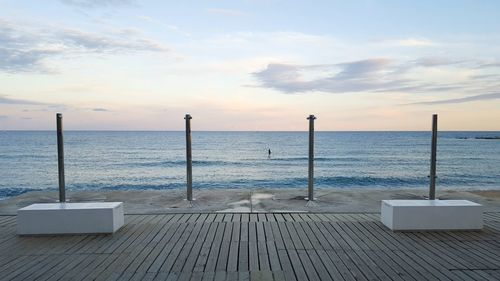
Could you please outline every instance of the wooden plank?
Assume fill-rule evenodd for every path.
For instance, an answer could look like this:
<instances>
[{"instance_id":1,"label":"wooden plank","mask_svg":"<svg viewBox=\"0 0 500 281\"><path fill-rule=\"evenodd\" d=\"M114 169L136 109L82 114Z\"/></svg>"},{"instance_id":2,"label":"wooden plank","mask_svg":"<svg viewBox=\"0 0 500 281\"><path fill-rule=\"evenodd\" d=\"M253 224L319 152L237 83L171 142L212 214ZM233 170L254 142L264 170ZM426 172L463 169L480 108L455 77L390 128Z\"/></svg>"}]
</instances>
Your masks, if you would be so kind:
<instances>
[{"instance_id":1,"label":"wooden plank","mask_svg":"<svg viewBox=\"0 0 500 281\"><path fill-rule=\"evenodd\" d=\"M158 222L158 225L156 225L154 230L150 233L154 235L150 235L145 239L149 241L144 247L147 251L147 255L137 267L135 271L144 272L148 272L150 267L154 262L163 248L173 236L173 232L181 225L178 223L173 224L169 222L171 218L170 216L163 216L162 220ZM153 275L149 274L148 276Z\"/></svg>"},{"instance_id":2,"label":"wooden plank","mask_svg":"<svg viewBox=\"0 0 500 281\"><path fill-rule=\"evenodd\" d=\"M208 216L208 214L204 213L202 214L200 214L199 217L198 217L196 222L205 222Z\"/></svg>"},{"instance_id":3,"label":"wooden plank","mask_svg":"<svg viewBox=\"0 0 500 281\"><path fill-rule=\"evenodd\" d=\"M179 239L175 243L175 245L173 245L172 249L162 265L159 270L161 272L179 272L177 271L172 271L172 268L178 259L178 256L182 253L182 249L186 246L188 240L191 235L197 235L202 224L198 224L199 226L197 233L195 230L195 224L190 223L186 223L187 226L186 229ZM183 264L177 266L181 269Z\"/></svg>"},{"instance_id":4,"label":"wooden plank","mask_svg":"<svg viewBox=\"0 0 500 281\"><path fill-rule=\"evenodd\" d=\"M249 222L250 220L250 215L247 213L243 213L245 214L241 214L241 222Z\"/></svg>"},{"instance_id":5,"label":"wooden plank","mask_svg":"<svg viewBox=\"0 0 500 281\"><path fill-rule=\"evenodd\" d=\"M226 272L224 271L217 271L215 272L214 281L225 281L226 279Z\"/></svg>"},{"instance_id":6,"label":"wooden plank","mask_svg":"<svg viewBox=\"0 0 500 281\"><path fill-rule=\"evenodd\" d=\"M18 280L249 280L258 278L290 281L299 280L364 280L368 279L401 280L500 280L500 213L485 213L485 231L425 232L391 232L380 223L380 215L372 213L348 214L309 213L277 214L270 213L246 214L233 214L229 213L209 214L196 214L127 215L125 227L113 235L53 236L45 237L17 237L15 217L0 218L0 269L2 279Z\"/></svg>"},{"instance_id":7,"label":"wooden plank","mask_svg":"<svg viewBox=\"0 0 500 281\"><path fill-rule=\"evenodd\" d=\"M190 281L202 281L203 277L203 272L192 272L190 279Z\"/></svg>"},{"instance_id":8,"label":"wooden plank","mask_svg":"<svg viewBox=\"0 0 500 281\"><path fill-rule=\"evenodd\" d=\"M179 214L177 215L178 219L178 222L181 223L186 223L193 214Z\"/></svg>"},{"instance_id":9,"label":"wooden plank","mask_svg":"<svg viewBox=\"0 0 500 281\"><path fill-rule=\"evenodd\" d=\"M302 262L299 257L298 250L296 250L292 248L293 249L291 249L287 251L293 270L295 273L296 278L301 281L304 280L309 280L308 276L307 275Z\"/></svg>"},{"instance_id":10,"label":"wooden plank","mask_svg":"<svg viewBox=\"0 0 500 281\"><path fill-rule=\"evenodd\" d=\"M186 228L187 228L187 224L180 224L176 222L172 224L175 226L170 229L172 230L169 234L169 241L162 241L162 246L155 248L159 250L152 253L152 255L158 254L148 269L148 272L159 272L164 262L167 258Z\"/></svg>"},{"instance_id":11,"label":"wooden plank","mask_svg":"<svg viewBox=\"0 0 500 281\"><path fill-rule=\"evenodd\" d=\"M226 222L232 222L233 214L229 213L226 213L224 216L223 221Z\"/></svg>"},{"instance_id":12,"label":"wooden plank","mask_svg":"<svg viewBox=\"0 0 500 281\"><path fill-rule=\"evenodd\" d=\"M411 266L407 264L403 264L400 258L395 257L389 247L388 247L375 235L368 229L363 225L367 224L367 219L363 223L359 222L351 225L354 229L353 228L353 232L357 233L372 243L373 252L368 252L368 255L371 255L371 259L375 261L378 265L391 275L391 278L396 280L402 278L405 280L418 280L415 278L420 274L412 269ZM388 244L392 246L394 244Z\"/></svg>"},{"instance_id":13,"label":"wooden plank","mask_svg":"<svg viewBox=\"0 0 500 281\"><path fill-rule=\"evenodd\" d=\"M264 214L266 215L266 221L270 222L273 221L273 222L276 221L276 218L275 218L273 213L268 213Z\"/></svg>"},{"instance_id":14,"label":"wooden plank","mask_svg":"<svg viewBox=\"0 0 500 281\"><path fill-rule=\"evenodd\" d=\"M348 268L340 258L335 251L331 250L327 251L323 250L316 250L316 252L321 261L329 273L333 280L347 280L351 281L356 279L352 272Z\"/></svg>"},{"instance_id":15,"label":"wooden plank","mask_svg":"<svg viewBox=\"0 0 500 281\"><path fill-rule=\"evenodd\" d=\"M204 243L206 243L206 239L207 239L210 227L211 224L207 223L202 223L202 227L200 232L197 238L194 242L192 249L187 258L183 268L182 267L182 271L193 272L196 264L196 262L200 255L203 248ZM199 274L195 275L198 276Z\"/></svg>"},{"instance_id":16,"label":"wooden plank","mask_svg":"<svg viewBox=\"0 0 500 281\"><path fill-rule=\"evenodd\" d=\"M241 220L241 214L237 213L235 214L233 214L232 221L235 222L240 222Z\"/></svg>"},{"instance_id":17,"label":"wooden plank","mask_svg":"<svg viewBox=\"0 0 500 281\"><path fill-rule=\"evenodd\" d=\"M412 233L395 233L384 228L380 223L377 223L373 226L377 226L380 235L384 235L392 237L391 242L397 244L398 248L404 251L404 255L407 260L412 260L412 267L420 269L416 270L427 275L427 278L438 278L446 280L451 279L443 275L442 271L447 269L441 264L443 260L439 260L435 255L423 248L415 241L411 237ZM395 251L394 253L401 257L403 255L401 251ZM459 278L452 273L447 274L454 277L452 278L459 280Z\"/></svg>"},{"instance_id":18,"label":"wooden plank","mask_svg":"<svg viewBox=\"0 0 500 281\"><path fill-rule=\"evenodd\" d=\"M216 270L217 271L227 271L228 259L230 246L232 239L232 231L233 223L229 222L225 222L225 228L221 243L221 245L217 261Z\"/></svg>"},{"instance_id":19,"label":"wooden plank","mask_svg":"<svg viewBox=\"0 0 500 281\"><path fill-rule=\"evenodd\" d=\"M289 235L290 238L293 244L294 249L301 250L305 249L303 242L300 237L299 237L297 232L292 221L288 222L286 222L285 225L288 231Z\"/></svg>"},{"instance_id":20,"label":"wooden plank","mask_svg":"<svg viewBox=\"0 0 500 281\"><path fill-rule=\"evenodd\" d=\"M285 221L289 222L294 221L293 216L292 218L291 214L287 213L283 213L282 215Z\"/></svg>"},{"instance_id":21,"label":"wooden plank","mask_svg":"<svg viewBox=\"0 0 500 281\"><path fill-rule=\"evenodd\" d=\"M201 215L196 213L194 214L192 214L187 221L187 222L192 223L198 222L197 221L199 217Z\"/></svg>"},{"instance_id":22,"label":"wooden plank","mask_svg":"<svg viewBox=\"0 0 500 281\"><path fill-rule=\"evenodd\" d=\"M119 266L123 271L125 273L134 273L152 251L154 247L148 247L151 241L157 234L160 229L156 224L159 220L155 218L151 221L144 224L143 231L137 237L133 243L132 246L127 249L128 253L127 257L123 260ZM127 278L122 277L118 278L123 280Z\"/></svg>"},{"instance_id":23,"label":"wooden plank","mask_svg":"<svg viewBox=\"0 0 500 281\"><path fill-rule=\"evenodd\" d=\"M334 268L326 268L327 264L330 266L332 265L327 263L324 263L323 258L319 256L316 250L306 250L307 253L310 259L311 263L314 267L321 281L322 280L344 280L339 271L336 270L335 266L332 267ZM322 251L322 253L326 253L327 252Z\"/></svg>"},{"instance_id":24,"label":"wooden plank","mask_svg":"<svg viewBox=\"0 0 500 281\"><path fill-rule=\"evenodd\" d=\"M31 269L29 268L35 267L47 259L47 256L41 255L40 256L32 257L32 258L28 260L28 262L16 267L9 267L2 270L2 279L8 280L13 279L23 274L26 271Z\"/></svg>"},{"instance_id":25,"label":"wooden plank","mask_svg":"<svg viewBox=\"0 0 500 281\"><path fill-rule=\"evenodd\" d=\"M308 237L314 237L314 239L312 239L313 248L316 249L328 250L332 250L332 248L330 244L321 233L321 232L318 227L323 227L319 223L311 221L312 222L308 222L302 226L307 233L308 233Z\"/></svg>"},{"instance_id":26,"label":"wooden plank","mask_svg":"<svg viewBox=\"0 0 500 281\"><path fill-rule=\"evenodd\" d=\"M309 235L314 235L315 240L319 242L319 245L315 245L316 253L318 257L310 255L312 260L313 259L319 258L329 273L333 280L355 280L354 276L350 272L344 264L344 263L333 250L331 246L325 238L318 227L318 223L312 222L302 225L304 228L308 227L311 234ZM316 264L316 261L313 261L313 264Z\"/></svg>"},{"instance_id":27,"label":"wooden plank","mask_svg":"<svg viewBox=\"0 0 500 281\"><path fill-rule=\"evenodd\" d=\"M215 276L215 272L204 272L203 275L202 281L213 281Z\"/></svg>"},{"instance_id":28,"label":"wooden plank","mask_svg":"<svg viewBox=\"0 0 500 281\"><path fill-rule=\"evenodd\" d=\"M283 214L279 213L275 213L274 216L277 222L283 222L285 221L285 217L284 219Z\"/></svg>"},{"instance_id":29,"label":"wooden plank","mask_svg":"<svg viewBox=\"0 0 500 281\"><path fill-rule=\"evenodd\" d=\"M250 273L247 271L243 271L245 272L239 272L238 277L238 281L250 281Z\"/></svg>"},{"instance_id":30,"label":"wooden plank","mask_svg":"<svg viewBox=\"0 0 500 281\"><path fill-rule=\"evenodd\" d=\"M285 249L285 247L280 231L278 222L273 222L268 226L270 226L272 233L273 240L275 241L276 247L277 249L281 250Z\"/></svg>"},{"instance_id":31,"label":"wooden plank","mask_svg":"<svg viewBox=\"0 0 500 281\"><path fill-rule=\"evenodd\" d=\"M259 258L257 244L257 231L256 226L257 222L251 220L248 225L248 235L249 239L248 246L248 251L249 271L258 271L259 269Z\"/></svg>"},{"instance_id":32,"label":"wooden plank","mask_svg":"<svg viewBox=\"0 0 500 281\"><path fill-rule=\"evenodd\" d=\"M252 222L258 222L258 215L254 213L250 213L249 221Z\"/></svg>"},{"instance_id":33,"label":"wooden plank","mask_svg":"<svg viewBox=\"0 0 500 281\"><path fill-rule=\"evenodd\" d=\"M197 239L203 240L204 238L198 237L203 234L202 228L205 223L194 223L194 227L179 253L178 254L170 270L168 271L175 272L181 272L187 262L189 256ZM195 249L195 251L197 250L199 249Z\"/></svg>"},{"instance_id":34,"label":"wooden plank","mask_svg":"<svg viewBox=\"0 0 500 281\"><path fill-rule=\"evenodd\" d=\"M282 269L279 258L276 246L274 242L275 241L266 241L262 243L266 243L267 251L267 256L270 270L274 272L275 271L282 271Z\"/></svg>"},{"instance_id":35,"label":"wooden plank","mask_svg":"<svg viewBox=\"0 0 500 281\"><path fill-rule=\"evenodd\" d=\"M369 239L364 239L356 235L349 226L353 223L351 222L343 223L345 222L341 222L337 225L339 225L345 233L355 241L363 250L353 251L357 256L359 258L360 262L367 266L370 270L377 278L386 280L387 279L391 279L389 275L385 271L381 270L380 266L376 264L377 263L366 254L366 250L371 250L369 249L374 248L371 243ZM393 272L389 271L391 273Z\"/></svg>"},{"instance_id":36,"label":"wooden plank","mask_svg":"<svg viewBox=\"0 0 500 281\"><path fill-rule=\"evenodd\" d=\"M257 213L258 221L259 222L263 222L267 221L267 218L265 213L259 213L258 215Z\"/></svg>"},{"instance_id":37,"label":"wooden plank","mask_svg":"<svg viewBox=\"0 0 500 281\"><path fill-rule=\"evenodd\" d=\"M214 239L213 239L211 247L205 267L204 271L207 272L215 272L219 253L220 252L221 244L224 232L226 225L226 223L220 222L215 222L218 226Z\"/></svg>"},{"instance_id":38,"label":"wooden plank","mask_svg":"<svg viewBox=\"0 0 500 281\"><path fill-rule=\"evenodd\" d=\"M240 223L238 222L233 222L232 225L231 241L230 241L228 258L227 267L227 271L230 272L236 272L238 269L238 257L240 238Z\"/></svg>"},{"instance_id":39,"label":"wooden plank","mask_svg":"<svg viewBox=\"0 0 500 281\"><path fill-rule=\"evenodd\" d=\"M319 232L318 236L320 232L330 244L332 249L326 251L331 259L336 265L338 261L339 270L345 272L346 267L348 272L357 280L367 280L361 269L350 259L346 253L346 249L349 250L350 248L348 244L341 238L335 230L331 231L329 230L331 222L322 222L314 224L318 227ZM343 274L343 278L349 279L349 274Z\"/></svg>"},{"instance_id":40,"label":"wooden plank","mask_svg":"<svg viewBox=\"0 0 500 281\"><path fill-rule=\"evenodd\" d=\"M259 240L257 243L258 258L259 264L259 269L262 271L271 271L271 269L269 257L269 253L267 247L266 241L264 240Z\"/></svg>"},{"instance_id":41,"label":"wooden plank","mask_svg":"<svg viewBox=\"0 0 500 281\"><path fill-rule=\"evenodd\" d=\"M72 256L63 262L58 265L55 270L51 272L52 273L44 276L43 276L39 279L37 279L42 281L47 280L58 280L63 277L66 273L72 270L78 266L85 258L87 258L88 254L84 254L80 255L76 255Z\"/></svg>"},{"instance_id":42,"label":"wooden plank","mask_svg":"<svg viewBox=\"0 0 500 281\"><path fill-rule=\"evenodd\" d=\"M317 246L319 243L314 236L309 230L308 228L307 233L306 232L302 226L307 224L307 223L303 221L301 222L292 222L291 224L296 232L303 245L304 249L309 250L314 249L313 243Z\"/></svg>"},{"instance_id":43,"label":"wooden plank","mask_svg":"<svg viewBox=\"0 0 500 281\"><path fill-rule=\"evenodd\" d=\"M181 235L186 225L168 221L161 229L156 236L152 239L149 247L152 247L152 251L150 253L139 267L138 270L148 272L158 272L161 265L166 258L170 252L172 243L177 237Z\"/></svg>"},{"instance_id":44,"label":"wooden plank","mask_svg":"<svg viewBox=\"0 0 500 281\"><path fill-rule=\"evenodd\" d=\"M121 250L118 250L122 247L128 243L126 243L121 245L117 250L118 253L127 253L127 255L121 255L116 261L113 265L113 267L116 267L110 275L110 279L113 279L117 275L116 279L126 280L132 276L136 269L142 262L147 256L151 250L151 248L145 247L148 243L143 241L149 236L151 232L155 230L153 223L157 221L157 217L153 217L153 220L144 220L140 232L137 232L133 241L130 242L129 246L127 246ZM112 271L112 267L107 270L108 274ZM123 274L117 276L120 271Z\"/></svg>"},{"instance_id":45,"label":"wooden plank","mask_svg":"<svg viewBox=\"0 0 500 281\"><path fill-rule=\"evenodd\" d=\"M209 222L210 224L210 222L214 222L215 218L216 218L216 214L212 213L208 214L208 215L205 221L205 222Z\"/></svg>"}]
</instances>

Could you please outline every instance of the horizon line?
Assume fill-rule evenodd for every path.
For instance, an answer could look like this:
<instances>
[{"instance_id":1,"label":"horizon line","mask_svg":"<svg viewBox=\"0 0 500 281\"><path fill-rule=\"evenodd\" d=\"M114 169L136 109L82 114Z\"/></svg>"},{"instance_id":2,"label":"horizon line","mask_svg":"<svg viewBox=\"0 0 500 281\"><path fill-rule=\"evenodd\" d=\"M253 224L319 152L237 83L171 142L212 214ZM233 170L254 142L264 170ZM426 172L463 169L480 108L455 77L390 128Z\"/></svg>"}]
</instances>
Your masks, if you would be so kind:
<instances>
[{"instance_id":1,"label":"horizon line","mask_svg":"<svg viewBox=\"0 0 500 281\"><path fill-rule=\"evenodd\" d=\"M185 130L118 130L96 129L70 129L68 130L63 130L66 132L185 132ZM193 132L298 132L296 133L308 132L308 130L246 130L190 130ZM431 132L431 130L315 130L315 132ZM0 132L50 132L57 131L54 129L34 130L28 129L10 129L6 130L0 130ZM437 132L500 132L500 130L440 130Z\"/></svg>"}]
</instances>

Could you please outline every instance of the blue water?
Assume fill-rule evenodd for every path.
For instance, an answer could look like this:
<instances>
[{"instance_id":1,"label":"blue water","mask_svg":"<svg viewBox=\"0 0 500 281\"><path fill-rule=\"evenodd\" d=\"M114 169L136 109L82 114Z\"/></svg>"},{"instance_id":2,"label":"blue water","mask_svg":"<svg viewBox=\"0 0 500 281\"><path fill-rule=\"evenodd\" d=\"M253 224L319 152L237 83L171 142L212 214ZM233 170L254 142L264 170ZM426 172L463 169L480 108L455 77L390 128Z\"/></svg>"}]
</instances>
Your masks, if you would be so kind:
<instances>
[{"instance_id":1,"label":"blue water","mask_svg":"<svg viewBox=\"0 0 500 281\"><path fill-rule=\"evenodd\" d=\"M69 190L115 190L142 189L165 190L185 187L185 136L183 132L120 132L98 131L66 131L65 136L66 183ZM193 168L194 188L306 188L307 182L308 136L306 132L193 132ZM428 184L431 133L425 132L316 132L315 186L323 188L425 188ZM55 132L43 131L0 131L0 198L18 195L31 190L57 190L57 152ZM440 132L438 142L438 187L457 188L500 189L500 140L474 139L479 136L500 136L500 132ZM273 151L270 160L267 153L268 147Z\"/></svg>"}]
</instances>

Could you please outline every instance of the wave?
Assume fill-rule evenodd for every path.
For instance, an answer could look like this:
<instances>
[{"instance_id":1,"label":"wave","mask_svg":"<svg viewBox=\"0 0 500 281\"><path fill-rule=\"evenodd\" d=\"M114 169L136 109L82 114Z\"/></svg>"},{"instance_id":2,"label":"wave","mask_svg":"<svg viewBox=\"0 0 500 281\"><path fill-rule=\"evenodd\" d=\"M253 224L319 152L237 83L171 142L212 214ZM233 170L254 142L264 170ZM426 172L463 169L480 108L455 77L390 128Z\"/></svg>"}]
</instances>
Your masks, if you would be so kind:
<instances>
[{"instance_id":1,"label":"wave","mask_svg":"<svg viewBox=\"0 0 500 281\"><path fill-rule=\"evenodd\" d=\"M327 188L349 188L358 187L375 188L379 187L390 188L402 188L423 187L427 186L429 181L427 177L396 177L350 176L341 176L321 177L315 177L314 183L316 187ZM216 188L239 189L262 188L295 188L307 186L307 177L295 178L269 179L243 179L222 181L207 181L201 180L193 182L194 188L209 189ZM124 183L116 184L108 184L104 183L100 184L86 184L84 183L69 185L68 188L78 190L163 190L185 188L186 184L184 180L179 180L172 182L149 184L128 184ZM438 178L437 184L443 186L475 186L481 182L473 179L449 178Z\"/></svg>"},{"instance_id":2,"label":"wave","mask_svg":"<svg viewBox=\"0 0 500 281\"><path fill-rule=\"evenodd\" d=\"M52 159L58 157L54 154L55 155L49 155L29 154L13 154L11 155L0 155L0 159L9 160L13 159L14 160L28 159L39 160L43 160Z\"/></svg>"},{"instance_id":3,"label":"wave","mask_svg":"<svg viewBox=\"0 0 500 281\"><path fill-rule=\"evenodd\" d=\"M315 186L328 188L329 187L341 188L346 187L412 187L425 185L427 182L426 178L392 178L372 177L370 176L360 177L333 176L331 177L315 177L314 181ZM223 187L231 186L240 187L253 187L276 188L292 188L296 187L307 186L308 182L307 177L302 177L300 178L288 178L272 180L246 180L244 179L235 181L231 181L226 183L222 183Z\"/></svg>"},{"instance_id":4,"label":"wave","mask_svg":"<svg viewBox=\"0 0 500 281\"><path fill-rule=\"evenodd\" d=\"M173 160L171 161L157 161L137 162L125 163L113 164L113 166L141 167L181 167L186 166L186 160ZM255 162L247 161L234 161L212 160L192 160L193 167L200 166L198 167L215 166L250 166L255 164Z\"/></svg>"},{"instance_id":5,"label":"wave","mask_svg":"<svg viewBox=\"0 0 500 281\"><path fill-rule=\"evenodd\" d=\"M314 161L322 162L339 161L357 161L364 160L367 158L349 157L316 157L315 156ZM304 161L308 161L309 157L270 157L272 158L260 159L243 159L246 160L251 160L255 161L264 160L276 161L291 162Z\"/></svg>"},{"instance_id":6,"label":"wave","mask_svg":"<svg viewBox=\"0 0 500 281\"><path fill-rule=\"evenodd\" d=\"M429 181L427 177L391 177L355 176L336 176L324 177L315 177L314 182L316 187L329 188L341 188L364 187L368 188L373 187L399 188L423 187L428 185ZM308 182L307 177L299 178L287 178L271 180L249 179L244 179L232 181L216 183L199 182L198 186L202 187L241 188L252 188L256 187L273 188L291 188L307 186ZM484 181L480 180L457 178L438 178L437 184L443 186L475 186Z\"/></svg>"},{"instance_id":7,"label":"wave","mask_svg":"<svg viewBox=\"0 0 500 281\"><path fill-rule=\"evenodd\" d=\"M298 162L307 161L308 157L272 158L249 159L251 158L233 161L221 160L193 160L193 166L246 166L256 164L260 164L265 161L266 162L270 161L270 163L277 162ZM170 161L156 161L136 162L113 164L119 166L142 167L171 167L186 166L186 160L172 160ZM337 161L341 162L350 161L360 161L364 159L352 157L317 157L314 161L321 162L330 162Z\"/></svg>"},{"instance_id":8,"label":"wave","mask_svg":"<svg viewBox=\"0 0 500 281\"><path fill-rule=\"evenodd\" d=\"M385 177L363 176L319 176L314 178L315 187L322 188L425 188L428 184L428 177ZM307 188L307 177L294 177L292 178L270 179L254 179L244 178L236 180L218 181L194 180L193 185L194 189L241 189L264 188ZM157 180L153 183L147 183L148 178L144 178L144 184L134 184L123 182L118 183L108 182L95 182L89 183L83 182L79 183L67 184L67 190L72 191L83 191L87 190L91 191L134 190L163 190L184 189L187 183L182 179L178 179L173 181L162 183ZM442 177L438 179L437 185L445 187L475 187L480 186L484 187L489 186L499 188L496 180L490 179L486 185L485 180L466 177ZM4 187L0 189L0 200L10 197L17 196L32 191L55 191L55 188L39 189L24 187L20 188Z\"/></svg>"},{"instance_id":9,"label":"wave","mask_svg":"<svg viewBox=\"0 0 500 281\"><path fill-rule=\"evenodd\" d=\"M29 192L38 190L39 189L27 188L0 188L0 200L10 197L18 196L19 195Z\"/></svg>"}]
</instances>

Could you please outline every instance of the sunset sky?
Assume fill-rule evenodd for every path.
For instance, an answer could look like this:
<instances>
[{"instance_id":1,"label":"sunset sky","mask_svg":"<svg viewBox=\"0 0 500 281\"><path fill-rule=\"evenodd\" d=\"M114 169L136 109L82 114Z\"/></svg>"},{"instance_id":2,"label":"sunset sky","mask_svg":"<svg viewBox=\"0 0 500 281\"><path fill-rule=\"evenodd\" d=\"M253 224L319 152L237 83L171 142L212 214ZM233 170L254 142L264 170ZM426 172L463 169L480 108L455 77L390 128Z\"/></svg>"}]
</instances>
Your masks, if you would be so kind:
<instances>
[{"instance_id":1,"label":"sunset sky","mask_svg":"<svg viewBox=\"0 0 500 281\"><path fill-rule=\"evenodd\" d=\"M285 0L197 1L81 0L0 0L0 130L54 130L56 112L64 113L65 129L82 130L183 130L184 113L192 114L193 130L307 130L307 115L315 113L317 130L429 130L432 113L438 113L441 130L500 130L500 1L291 1Z\"/></svg>"}]
</instances>

